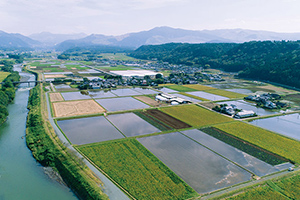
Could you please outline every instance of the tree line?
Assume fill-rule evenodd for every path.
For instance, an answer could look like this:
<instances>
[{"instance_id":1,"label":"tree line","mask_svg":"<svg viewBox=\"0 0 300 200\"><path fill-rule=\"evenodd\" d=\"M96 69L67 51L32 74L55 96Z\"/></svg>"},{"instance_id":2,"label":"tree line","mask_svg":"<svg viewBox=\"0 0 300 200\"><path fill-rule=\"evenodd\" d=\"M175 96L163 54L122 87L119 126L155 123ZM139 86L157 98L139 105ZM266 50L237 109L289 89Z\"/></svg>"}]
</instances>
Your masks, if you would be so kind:
<instances>
[{"instance_id":1,"label":"tree line","mask_svg":"<svg viewBox=\"0 0 300 200\"><path fill-rule=\"evenodd\" d=\"M239 72L239 76L243 78L250 78L269 81L300 88L300 41L253 41L240 44L230 43L213 43L193 44L173 43L161 45L154 45L142 46L130 54L130 56L141 59L146 59L151 60L155 59L173 64L181 64L191 66L196 66L203 67L208 66L230 72Z\"/></svg>"}]
</instances>

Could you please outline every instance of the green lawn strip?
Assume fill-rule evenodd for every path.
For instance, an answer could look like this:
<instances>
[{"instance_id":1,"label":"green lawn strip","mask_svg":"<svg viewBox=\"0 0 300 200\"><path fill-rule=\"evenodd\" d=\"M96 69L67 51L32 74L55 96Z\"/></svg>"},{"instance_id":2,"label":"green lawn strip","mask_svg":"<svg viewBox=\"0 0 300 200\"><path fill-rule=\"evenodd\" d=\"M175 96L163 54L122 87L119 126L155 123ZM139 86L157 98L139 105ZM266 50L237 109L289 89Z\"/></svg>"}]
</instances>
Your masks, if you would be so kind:
<instances>
[{"instance_id":1,"label":"green lawn strip","mask_svg":"<svg viewBox=\"0 0 300 200\"><path fill-rule=\"evenodd\" d=\"M146 114L145 112L137 111L133 113L135 114L149 123L162 131L174 130L173 129L172 127L171 129L171 127L156 119L151 116Z\"/></svg>"},{"instance_id":2,"label":"green lawn strip","mask_svg":"<svg viewBox=\"0 0 300 200\"><path fill-rule=\"evenodd\" d=\"M275 165L281 164L287 162L287 160L279 156L275 155L272 153L258 147L252 144L248 143L224 132L214 127L206 127L208 128L203 128L200 130L212 136L240 150L261 160L265 162L274 166Z\"/></svg>"},{"instance_id":3,"label":"green lawn strip","mask_svg":"<svg viewBox=\"0 0 300 200\"><path fill-rule=\"evenodd\" d=\"M229 198L225 198L227 199L232 200L286 200L287 198L271 188L267 185L263 185L265 186L260 186L243 191L240 193Z\"/></svg>"},{"instance_id":4,"label":"green lawn strip","mask_svg":"<svg viewBox=\"0 0 300 200\"><path fill-rule=\"evenodd\" d=\"M197 127L205 126L214 124L226 122L233 121L233 119L219 114L201 107L196 105L182 105L184 106L179 106L167 107L161 108L161 112L162 111L186 123L192 126Z\"/></svg>"},{"instance_id":5,"label":"green lawn strip","mask_svg":"<svg viewBox=\"0 0 300 200\"><path fill-rule=\"evenodd\" d=\"M9 75L11 74L8 72L6 72L0 71L0 82L1 82Z\"/></svg>"},{"instance_id":6,"label":"green lawn strip","mask_svg":"<svg viewBox=\"0 0 300 200\"><path fill-rule=\"evenodd\" d=\"M197 196L199 195L173 172L158 159L135 139L124 139L121 141L114 141L106 143L79 146L78 149L97 165L100 168L123 188L131 194L135 199L186 199Z\"/></svg>"},{"instance_id":7,"label":"green lawn strip","mask_svg":"<svg viewBox=\"0 0 300 200\"><path fill-rule=\"evenodd\" d=\"M242 98L248 95L233 92L220 89L213 89L211 90L205 90L205 92L213 94L222 96L230 98Z\"/></svg>"},{"instance_id":8,"label":"green lawn strip","mask_svg":"<svg viewBox=\"0 0 300 200\"><path fill-rule=\"evenodd\" d=\"M294 163L300 163L300 142L283 136L259 127L254 126L244 122L233 122L235 123L230 123L215 125L213 126L225 132L252 144L253 144L266 150L283 157L289 160Z\"/></svg>"},{"instance_id":9,"label":"green lawn strip","mask_svg":"<svg viewBox=\"0 0 300 200\"><path fill-rule=\"evenodd\" d=\"M298 173L291 177L280 179L276 181L273 181L276 186L281 189L281 193L293 199L300 199L300 174Z\"/></svg>"},{"instance_id":10,"label":"green lawn strip","mask_svg":"<svg viewBox=\"0 0 300 200\"><path fill-rule=\"evenodd\" d=\"M180 92L178 93L189 97L203 101L210 101L210 100L202 98L197 96L182 92Z\"/></svg>"},{"instance_id":11,"label":"green lawn strip","mask_svg":"<svg viewBox=\"0 0 300 200\"><path fill-rule=\"evenodd\" d=\"M179 92L189 92L196 91L198 90L190 88L180 85L165 85L164 87L175 90Z\"/></svg>"}]
</instances>

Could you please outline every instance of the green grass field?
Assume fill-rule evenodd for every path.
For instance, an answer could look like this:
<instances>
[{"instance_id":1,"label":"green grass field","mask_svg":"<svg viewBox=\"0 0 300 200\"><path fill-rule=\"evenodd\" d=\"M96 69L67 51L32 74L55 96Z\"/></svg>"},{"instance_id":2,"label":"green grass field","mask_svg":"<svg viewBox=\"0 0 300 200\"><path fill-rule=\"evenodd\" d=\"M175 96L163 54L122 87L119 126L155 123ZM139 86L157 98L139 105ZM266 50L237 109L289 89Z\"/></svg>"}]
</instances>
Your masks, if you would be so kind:
<instances>
[{"instance_id":1,"label":"green grass field","mask_svg":"<svg viewBox=\"0 0 300 200\"><path fill-rule=\"evenodd\" d=\"M189 88L194 89L200 91L208 90L212 90L216 88L211 87L198 84L193 84L191 85L185 85L183 86Z\"/></svg>"},{"instance_id":2,"label":"green grass field","mask_svg":"<svg viewBox=\"0 0 300 200\"><path fill-rule=\"evenodd\" d=\"M114 71L130 70L131 70L135 68L135 67L120 65L116 65L118 66L106 67L97 67L97 68L105 70Z\"/></svg>"},{"instance_id":3,"label":"green grass field","mask_svg":"<svg viewBox=\"0 0 300 200\"><path fill-rule=\"evenodd\" d=\"M208 110L198 106L194 105L186 105L184 106L177 106L161 108L161 112L162 111L194 127L198 127L227 122L233 121L233 119Z\"/></svg>"},{"instance_id":4,"label":"green grass field","mask_svg":"<svg viewBox=\"0 0 300 200\"><path fill-rule=\"evenodd\" d=\"M220 89L214 89L212 90L205 90L205 92L218 95L230 98L242 98L248 95L233 92Z\"/></svg>"},{"instance_id":5,"label":"green grass field","mask_svg":"<svg viewBox=\"0 0 300 200\"><path fill-rule=\"evenodd\" d=\"M196 89L190 88L180 85L170 85L166 84L165 86L164 84L164 87L175 90L179 92L188 92L197 91Z\"/></svg>"},{"instance_id":6,"label":"green grass field","mask_svg":"<svg viewBox=\"0 0 300 200\"><path fill-rule=\"evenodd\" d=\"M281 189L282 189L282 193L291 198L292 199L300 199L300 175L298 174L291 177L282 179L281 179L275 182L274 180L275 185Z\"/></svg>"},{"instance_id":7,"label":"green grass field","mask_svg":"<svg viewBox=\"0 0 300 200\"><path fill-rule=\"evenodd\" d=\"M11 73L7 72L0 71L0 82L1 82Z\"/></svg>"},{"instance_id":8,"label":"green grass field","mask_svg":"<svg viewBox=\"0 0 300 200\"><path fill-rule=\"evenodd\" d=\"M246 123L240 122L236 122L232 123L228 123L213 126L225 132L235 136L241 139L258 146L269 151L288 159L296 163L300 163L300 142L280 135L264 129Z\"/></svg>"},{"instance_id":9,"label":"green grass field","mask_svg":"<svg viewBox=\"0 0 300 200\"><path fill-rule=\"evenodd\" d=\"M78 149L83 153L122 187L131 194L134 198L139 199L187 199L199 195L173 172L168 168L158 159L152 154L135 139L124 139L126 140L91 145L79 146Z\"/></svg>"}]
</instances>

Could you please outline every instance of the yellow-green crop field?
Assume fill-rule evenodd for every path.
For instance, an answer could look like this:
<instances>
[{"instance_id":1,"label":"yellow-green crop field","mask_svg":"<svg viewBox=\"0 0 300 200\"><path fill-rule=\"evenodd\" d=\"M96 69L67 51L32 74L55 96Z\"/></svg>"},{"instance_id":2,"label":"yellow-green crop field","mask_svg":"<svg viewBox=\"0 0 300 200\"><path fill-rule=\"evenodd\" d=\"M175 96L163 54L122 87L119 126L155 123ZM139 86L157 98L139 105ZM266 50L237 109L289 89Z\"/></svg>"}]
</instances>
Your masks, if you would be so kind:
<instances>
[{"instance_id":1,"label":"yellow-green crop field","mask_svg":"<svg viewBox=\"0 0 300 200\"><path fill-rule=\"evenodd\" d=\"M247 190L237 195L235 195L232 197L226 199L233 200L249 200L253 199L258 200L286 200L287 198L282 195L274 190L270 187L268 185L264 185L264 186L253 188L249 190Z\"/></svg>"},{"instance_id":2,"label":"yellow-green crop field","mask_svg":"<svg viewBox=\"0 0 300 200\"><path fill-rule=\"evenodd\" d=\"M165 85L165 87L171 89L181 92L187 92L198 91L196 89L190 88L180 85Z\"/></svg>"},{"instance_id":3,"label":"yellow-green crop field","mask_svg":"<svg viewBox=\"0 0 300 200\"><path fill-rule=\"evenodd\" d=\"M0 82L1 82L11 73L8 72L4 72L0 71Z\"/></svg>"},{"instance_id":4,"label":"yellow-green crop field","mask_svg":"<svg viewBox=\"0 0 300 200\"><path fill-rule=\"evenodd\" d=\"M214 89L212 90L205 90L205 92L218 95L230 98L242 98L248 95L233 92L219 89Z\"/></svg>"},{"instance_id":5,"label":"yellow-green crop field","mask_svg":"<svg viewBox=\"0 0 300 200\"><path fill-rule=\"evenodd\" d=\"M198 195L196 192L167 167L135 139L124 139L126 140L105 143L101 144L85 145L77 148L100 168L136 199L187 199Z\"/></svg>"},{"instance_id":6,"label":"yellow-green crop field","mask_svg":"<svg viewBox=\"0 0 300 200\"><path fill-rule=\"evenodd\" d=\"M184 85L184 87L190 88L195 90L202 91L207 90L211 90L215 89L215 88L208 86L206 86L198 84L193 84L191 85Z\"/></svg>"},{"instance_id":7,"label":"yellow-green crop field","mask_svg":"<svg viewBox=\"0 0 300 200\"><path fill-rule=\"evenodd\" d=\"M161 112L162 111L186 123L192 126L198 127L203 126L233 121L233 119L214 112L195 105L186 105L182 106L178 106L168 107L161 108Z\"/></svg>"},{"instance_id":8,"label":"yellow-green crop field","mask_svg":"<svg viewBox=\"0 0 300 200\"><path fill-rule=\"evenodd\" d=\"M281 179L276 182L274 182L276 186L277 186L282 189L282 193L284 193L284 194L292 199L300 199L300 174L297 174L297 175L287 178Z\"/></svg>"},{"instance_id":9,"label":"yellow-green crop field","mask_svg":"<svg viewBox=\"0 0 300 200\"><path fill-rule=\"evenodd\" d=\"M240 122L233 122L235 123L230 123L215 125L213 126L221 130L237 137L258 146L269 151L286 158L296 163L300 163L300 142L280 135L264 129L246 123Z\"/></svg>"}]
</instances>

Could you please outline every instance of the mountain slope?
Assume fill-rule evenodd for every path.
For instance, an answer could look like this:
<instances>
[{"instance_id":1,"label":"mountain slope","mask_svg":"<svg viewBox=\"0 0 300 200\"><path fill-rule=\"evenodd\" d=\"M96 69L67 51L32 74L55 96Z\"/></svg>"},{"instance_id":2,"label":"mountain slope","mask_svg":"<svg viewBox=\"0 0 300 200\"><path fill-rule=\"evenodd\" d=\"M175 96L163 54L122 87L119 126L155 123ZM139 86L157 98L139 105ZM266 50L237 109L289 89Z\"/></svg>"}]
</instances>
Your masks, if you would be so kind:
<instances>
[{"instance_id":1,"label":"mountain slope","mask_svg":"<svg viewBox=\"0 0 300 200\"><path fill-rule=\"evenodd\" d=\"M34 34L27 36L32 39L43 43L48 46L53 46L64 41L69 40L74 40L83 38L87 36L87 35L83 33L73 34L54 34L47 32L43 32L35 34Z\"/></svg>"}]
</instances>

